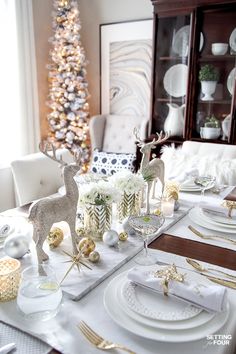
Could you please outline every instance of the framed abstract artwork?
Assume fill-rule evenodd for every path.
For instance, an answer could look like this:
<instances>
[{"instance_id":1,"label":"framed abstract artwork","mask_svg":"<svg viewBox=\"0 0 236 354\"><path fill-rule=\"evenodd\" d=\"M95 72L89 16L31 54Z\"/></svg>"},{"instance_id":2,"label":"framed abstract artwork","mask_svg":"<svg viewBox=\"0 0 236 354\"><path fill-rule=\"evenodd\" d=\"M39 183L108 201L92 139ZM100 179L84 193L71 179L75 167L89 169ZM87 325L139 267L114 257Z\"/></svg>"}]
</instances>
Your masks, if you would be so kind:
<instances>
[{"instance_id":1,"label":"framed abstract artwork","mask_svg":"<svg viewBox=\"0 0 236 354\"><path fill-rule=\"evenodd\" d=\"M100 25L100 54L101 60L100 64L101 70L101 114L131 115L149 116L150 110L151 71L152 51L152 34L153 20L142 20L138 21L109 24Z\"/></svg>"}]
</instances>

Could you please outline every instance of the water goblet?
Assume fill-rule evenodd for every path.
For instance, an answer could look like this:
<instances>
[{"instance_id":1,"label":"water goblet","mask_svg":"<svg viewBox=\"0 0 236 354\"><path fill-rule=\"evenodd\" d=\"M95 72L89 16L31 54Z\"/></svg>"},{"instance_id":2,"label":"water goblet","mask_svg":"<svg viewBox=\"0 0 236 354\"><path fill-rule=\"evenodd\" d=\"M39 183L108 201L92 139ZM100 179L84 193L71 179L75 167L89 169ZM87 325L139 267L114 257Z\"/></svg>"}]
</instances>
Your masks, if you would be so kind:
<instances>
[{"instance_id":1,"label":"water goblet","mask_svg":"<svg viewBox=\"0 0 236 354\"><path fill-rule=\"evenodd\" d=\"M22 278L17 297L17 306L19 311L26 319L37 320L47 320L55 316L59 310L62 299L62 292L58 283L53 269L49 265L43 264L27 267L22 273Z\"/></svg>"},{"instance_id":2,"label":"water goblet","mask_svg":"<svg viewBox=\"0 0 236 354\"><path fill-rule=\"evenodd\" d=\"M201 175L203 176L199 176L194 179L194 183L198 186L200 187L201 191L201 202L203 199L205 194L204 194L206 189L209 188L207 189L214 187L216 179L217 178L211 175Z\"/></svg>"},{"instance_id":3,"label":"water goblet","mask_svg":"<svg viewBox=\"0 0 236 354\"><path fill-rule=\"evenodd\" d=\"M162 214L158 215L154 214L142 214L144 215L134 216L130 216L128 220L129 224L142 237L144 242L144 255L140 256L134 260L136 263L142 265L152 265L156 263L156 259L149 254L148 251L148 238L149 238L159 231L159 230L164 223L165 220Z\"/></svg>"}]
</instances>

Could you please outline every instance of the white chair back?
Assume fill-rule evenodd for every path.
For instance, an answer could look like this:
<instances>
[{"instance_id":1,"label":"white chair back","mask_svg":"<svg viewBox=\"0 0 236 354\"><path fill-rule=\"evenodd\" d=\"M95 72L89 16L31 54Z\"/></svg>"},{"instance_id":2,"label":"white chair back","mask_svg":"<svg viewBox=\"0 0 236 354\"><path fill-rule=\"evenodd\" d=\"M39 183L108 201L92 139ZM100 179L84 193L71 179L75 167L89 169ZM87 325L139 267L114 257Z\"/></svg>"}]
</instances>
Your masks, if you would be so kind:
<instances>
[{"instance_id":1,"label":"white chair back","mask_svg":"<svg viewBox=\"0 0 236 354\"><path fill-rule=\"evenodd\" d=\"M13 176L15 189L16 201L17 207L41 198L48 196L57 192L59 187L63 186L62 172L57 162L50 159L40 152L28 155L12 162L11 165ZM56 153L57 156L62 156L64 161L69 163L73 161L73 158L69 151L65 149L58 149Z\"/></svg>"}]
</instances>

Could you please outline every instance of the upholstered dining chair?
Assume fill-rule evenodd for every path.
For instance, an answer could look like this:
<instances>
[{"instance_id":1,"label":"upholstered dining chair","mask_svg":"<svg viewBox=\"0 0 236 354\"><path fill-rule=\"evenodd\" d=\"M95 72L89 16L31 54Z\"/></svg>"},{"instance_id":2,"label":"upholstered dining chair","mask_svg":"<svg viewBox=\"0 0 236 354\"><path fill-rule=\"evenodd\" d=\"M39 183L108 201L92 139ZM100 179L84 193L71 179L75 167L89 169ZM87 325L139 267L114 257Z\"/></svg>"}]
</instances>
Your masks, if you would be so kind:
<instances>
[{"instance_id":1,"label":"upholstered dining chair","mask_svg":"<svg viewBox=\"0 0 236 354\"><path fill-rule=\"evenodd\" d=\"M62 171L61 170L58 163L45 156L43 153L39 152L38 153L30 154L16 160L11 163L11 167L13 176L16 200L16 205L20 206L41 198L51 195L57 192L59 187L63 185ZM62 156L63 160L69 163L73 161L73 158L69 151L65 149L58 149L56 152L57 157Z\"/></svg>"},{"instance_id":2,"label":"upholstered dining chair","mask_svg":"<svg viewBox=\"0 0 236 354\"><path fill-rule=\"evenodd\" d=\"M140 136L143 140L147 134L148 117L138 116L126 116L105 114L103 115L98 115L91 117L89 125L92 151L91 170L92 172L105 174L109 175L123 168L127 168L131 170L135 170L136 150L135 137L133 133L135 127L140 131Z\"/></svg>"}]
</instances>

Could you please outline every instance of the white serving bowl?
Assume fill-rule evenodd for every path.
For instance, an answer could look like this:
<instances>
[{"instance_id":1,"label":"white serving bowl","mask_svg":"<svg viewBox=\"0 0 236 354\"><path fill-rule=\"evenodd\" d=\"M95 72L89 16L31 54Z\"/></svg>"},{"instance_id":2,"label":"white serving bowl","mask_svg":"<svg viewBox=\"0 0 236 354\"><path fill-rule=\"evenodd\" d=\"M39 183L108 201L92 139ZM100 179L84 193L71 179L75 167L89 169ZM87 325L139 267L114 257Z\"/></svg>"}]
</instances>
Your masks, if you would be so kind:
<instances>
[{"instance_id":1,"label":"white serving bowl","mask_svg":"<svg viewBox=\"0 0 236 354\"><path fill-rule=\"evenodd\" d=\"M214 55L222 55L226 54L226 53L228 49L228 44L226 43L213 43L211 48L213 56Z\"/></svg>"},{"instance_id":2,"label":"white serving bowl","mask_svg":"<svg viewBox=\"0 0 236 354\"><path fill-rule=\"evenodd\" d=\"M215 139L219 138L219 137L221 134L221 128L205 127L201 127L200 130L200 134L201 138L206 139Z\"/></svg>"}]
</instances>

